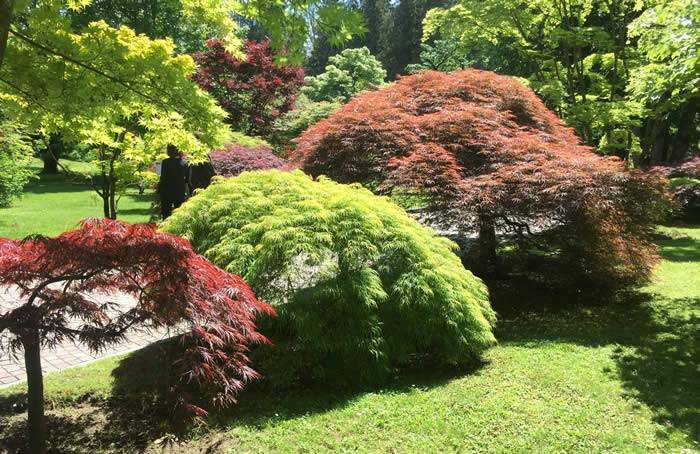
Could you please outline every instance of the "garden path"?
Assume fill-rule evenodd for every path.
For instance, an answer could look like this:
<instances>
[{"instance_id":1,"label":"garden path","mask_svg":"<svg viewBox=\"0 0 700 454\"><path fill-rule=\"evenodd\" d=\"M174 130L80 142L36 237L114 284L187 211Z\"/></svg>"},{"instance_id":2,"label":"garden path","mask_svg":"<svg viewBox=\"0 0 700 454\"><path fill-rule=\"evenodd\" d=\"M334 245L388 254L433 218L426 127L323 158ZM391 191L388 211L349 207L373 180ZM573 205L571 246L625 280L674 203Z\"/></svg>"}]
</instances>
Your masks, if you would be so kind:
<instances>
[{"instance_id":1,"label":"garden path","mask_svg":"<svg viewBox=\"0 0 700 454\"><path fill-rule=\"evenodd\" d=\"M109 347L99 352L90 351L86 346L68 341L60 344L52 349L46 348L42 349L42 368L45 373L73 367L99 359L135 350L157 341L170 337L174 333L165 329L151 331L135 330L130 331L122 343ZM23 355L21 351L15 359L6 350L0 350L0 388L26 380ZM0 288L0 315L18 304L19 299L16 291L11 288ZM128 308L134 304L134 300L126 295L110 295L108 299L119 304L121 309ZM96 300L108 298L104 295L90 295ZM0 341L4 345L6 341L3 337Z\"/></svg>"}]
</instances>

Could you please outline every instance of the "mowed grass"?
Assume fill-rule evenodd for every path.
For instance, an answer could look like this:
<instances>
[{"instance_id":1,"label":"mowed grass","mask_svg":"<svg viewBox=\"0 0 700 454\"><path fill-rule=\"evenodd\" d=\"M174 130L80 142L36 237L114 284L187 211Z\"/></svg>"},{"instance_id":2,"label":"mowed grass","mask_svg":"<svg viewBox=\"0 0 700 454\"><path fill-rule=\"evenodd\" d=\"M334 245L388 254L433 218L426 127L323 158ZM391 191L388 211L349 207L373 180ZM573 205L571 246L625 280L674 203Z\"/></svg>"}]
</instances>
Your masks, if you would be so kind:
<instances>
[{"instance_id":1,"label":"mowed grass","mask_svg":"<svg viewBox=\"0 0 700 454\"><path fill-rule=\"evenodd\" d=\"M651 286L608 300L589 300L584 305L557 295L547 295L554 303L543 304L526 288L508 292L494 290L494 302L503 316L496 333L500 343L486 354L483 363L462 371L426 370L400 373L393 384L379 389L339 392L327 387L276 394L254 389L243 393L238 405L196 427L169 437L149 412L115 411L115 403L108 404L116 389L143 386L154 370L145 352L100 361L82 368L48 375L45 389L51 408L52 441L58 450L158 451L166 444L175 450L225 452L322 452L326 451L397 452L693 452L700 449L700 382L698 364L700 305L700 226L663 228L659 242L664 259ZM24 417L0 405L0 439L12 440L22 436ZM0 391L0 404L23 391L21 386Z\"/></svg>"},{"instance_id":2,"label":"mowed grass","mask_svg":"<svg viewBox=\"0 0 700 454\"><path fill-rule=\"evenodd\" d=\"M40 234L52 236L75 227L80 220L89 217L103 217L102 200L89 186L84 180L67 176L63 172L56 175L40 174L41 162L37 159L33 166L37 172L37 178L26 187L23 196L8 208L0 208L0 237L19 239L31 234ZM118 211L118 219L132 222L147 222L151 216L152 190L140 196L137 190L130 190L119 200ZM88 175L94 171L90 163L62 160L62 162L70 171Z\"/></svg>"}]
</instances>

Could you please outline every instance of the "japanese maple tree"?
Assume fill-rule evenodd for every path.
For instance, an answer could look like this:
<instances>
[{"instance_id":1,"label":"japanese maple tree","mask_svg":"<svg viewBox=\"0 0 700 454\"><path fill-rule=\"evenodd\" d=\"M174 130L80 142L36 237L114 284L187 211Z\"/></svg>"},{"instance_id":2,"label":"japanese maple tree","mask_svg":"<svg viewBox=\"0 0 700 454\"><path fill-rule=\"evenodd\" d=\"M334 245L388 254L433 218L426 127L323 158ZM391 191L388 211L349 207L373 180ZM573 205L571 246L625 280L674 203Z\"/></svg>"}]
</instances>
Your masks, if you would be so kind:
<instances>
[{"instance_id":1,"label":"japanese maple tree","mask_svg":"<svg viewBox=\"0 0 700 454\"><path fill-rule=\"evenodd\" d=\"M270 148L265 146L253 147L247 147L236 144L229 144L221 149L212 151L209 155L209 160L213 168L214 173L219 176L230 177L236 176L245 171L260 170L276 168L282 167L287 161L275 155Z\"/></svg>"},{"instance_id":2,"label":"japanese maple tree","mask_svg":"<svg viewBox=\"0 0 700 454\"><path fill-rule=\"evenodd\" d=\"M656 255L650 236L655 224L665 212L666 201L660 180L626 168L621 159L597 156L592 149L581 145L573 130L565 126L531 90L513 78L475 69L448 73L429 71L406 77L387 87L358 95L326 119L310 127L296 140L297 146L291 158L312 175L325 174L341 182L363 182L379 192L406 195L412 207L422 204L430 222L465 233L479 232L478 258L482 264L495 264L498 239L509 233L519 239L520 252L530 250L533 243L547 234L546 247L576 266L576 274L615 284L649 277Z\"/></svg>"},{"instance_id":3,"label":"japanese maple tree","mask_svg":"<svg viewBox=\"0 0 700 454\"><path fill-rule=\"evenodd\" d=\"M203 89L215 97L219 103L229 114L228 122L236 129L247 134L256 135L264 135L268 133L275 119L292 108L300 88L304 82L304 71L301 67L290 64L283 64L276 62L276 55L268 41L249 41L244 45L245 58L239 58L227 51L223 42L212 38L207 44L207 50L194 54L194 58L199 67L193 78Z\"/></svg>"},{"instance_id":4,"label":"japanese maple tree","mask_svg":"<svg viewBox=\"0 0 700 454\"><path fill-rule=\"evenodd\" d=\"M90 219L82 222L79 228L52 238L34 236L18 241L0 238L0 285L17 288L19 299L0 315L0 333L10 332L5 347L14 353L23 349L28 380L28 422L31 452L43 452L46 443L40 349L66 341L81 342L96 351L121 340L130 328L173 327L185 331L181 344L184 350L173 366L182 383L197 384L215 407L230 405L246 382L258 376L249 365L247 354L249 345L269 341L256 331L255 319L258 313L274 314L273 308L257 299L243 279L218 268L194 252L187 241L174 235L158 232L154 225L133 225L106 219ZM116 293L131 295L134 301L132 307L116 304L110 296ZM206 411L190 402L182 401L188 410L202 416Z\"/></svg>"}]
</instances>

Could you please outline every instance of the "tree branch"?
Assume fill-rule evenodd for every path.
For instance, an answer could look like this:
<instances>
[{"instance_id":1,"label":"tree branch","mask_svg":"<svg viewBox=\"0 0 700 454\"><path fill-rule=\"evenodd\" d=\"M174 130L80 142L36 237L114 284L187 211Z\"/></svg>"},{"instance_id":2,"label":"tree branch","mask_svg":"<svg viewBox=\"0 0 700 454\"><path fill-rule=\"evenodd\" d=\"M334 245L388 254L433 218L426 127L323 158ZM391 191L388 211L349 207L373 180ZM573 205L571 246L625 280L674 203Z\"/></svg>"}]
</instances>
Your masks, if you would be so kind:
<instances>
[{"instance_id":1,"label":"tree branch","mask_svg":"<svg viewBox=\"0 0 700 454\"><path fill-rule=\"evenodd\" d=\"M9 33L24 41L28 44L52 55L60 57L66 61L99 75L119 85L149 101L168 109L174 108L159 100L133 87L128 83L93 66L78 60L57 50L52 49L42 44L37 42L25 35L10 27Z\"/></svg>"}]
</instances>

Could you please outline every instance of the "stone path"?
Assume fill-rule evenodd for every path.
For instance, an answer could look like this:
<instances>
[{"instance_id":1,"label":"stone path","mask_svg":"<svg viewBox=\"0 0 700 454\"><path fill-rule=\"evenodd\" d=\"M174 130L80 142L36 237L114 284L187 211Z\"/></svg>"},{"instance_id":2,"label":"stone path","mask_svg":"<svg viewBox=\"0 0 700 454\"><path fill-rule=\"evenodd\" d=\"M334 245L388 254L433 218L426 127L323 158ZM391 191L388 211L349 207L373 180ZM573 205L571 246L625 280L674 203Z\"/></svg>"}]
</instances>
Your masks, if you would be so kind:
<instances>
[{"instance_id":1,"label":"stone path","mask_svg":"<svg viewBox=\"0 0 700 454\"><path fill-rule=\"evenodd\" d=\"M112 346L98 353L92 352L84 345L67 342L59 345L52 349L43 349L41 355L43 373L56 371L80 365L102 358L135 350L157 341L170 337L175 333L165 330L149 332L139 331L132 331L127 334L125 341L120 344ZM0 388L26 380L23 356L22 351L18 353L17 358L13 358L8 352L0 350ZM11 289L0 289L0 314L18 304L18 298L16 292ZM115 301L122 307L127 308L133 306L134 302L130 297L123 295L109 297L111 301ZM94 299L107 298L103 295L92 295Z\"/></svg>"}]
</instances>

